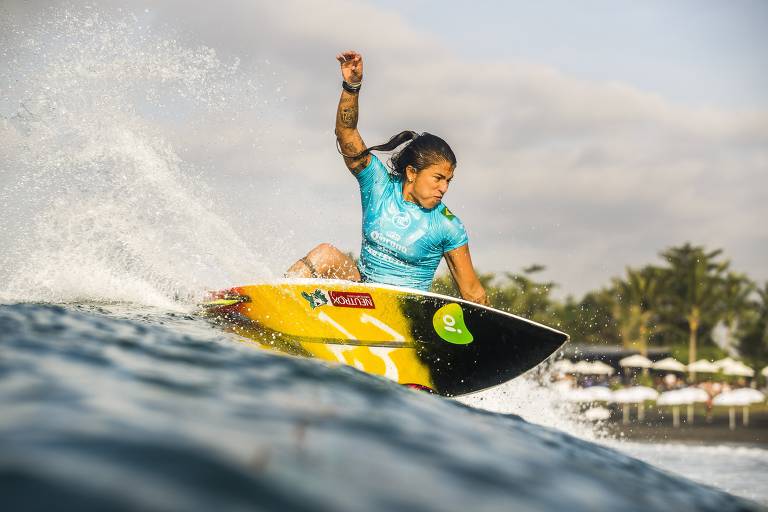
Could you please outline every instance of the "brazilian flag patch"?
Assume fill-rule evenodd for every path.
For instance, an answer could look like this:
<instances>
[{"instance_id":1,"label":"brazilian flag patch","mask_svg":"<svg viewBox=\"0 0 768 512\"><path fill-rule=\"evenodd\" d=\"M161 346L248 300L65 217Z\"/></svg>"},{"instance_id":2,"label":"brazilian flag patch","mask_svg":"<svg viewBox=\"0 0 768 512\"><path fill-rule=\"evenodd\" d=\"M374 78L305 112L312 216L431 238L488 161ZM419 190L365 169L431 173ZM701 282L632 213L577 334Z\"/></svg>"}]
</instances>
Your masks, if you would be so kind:
<instances>
[{"instance_id":1,"label":"brazilian flag patch","mask_svg":"<svg viewBox=\"0 0 768 512\"><path fill-rule=\"evenodd\" d=\"M444 216L450 220L452 220L456 217L455 216L446 206L442 212Z\"/></svg>"}]
</instances>

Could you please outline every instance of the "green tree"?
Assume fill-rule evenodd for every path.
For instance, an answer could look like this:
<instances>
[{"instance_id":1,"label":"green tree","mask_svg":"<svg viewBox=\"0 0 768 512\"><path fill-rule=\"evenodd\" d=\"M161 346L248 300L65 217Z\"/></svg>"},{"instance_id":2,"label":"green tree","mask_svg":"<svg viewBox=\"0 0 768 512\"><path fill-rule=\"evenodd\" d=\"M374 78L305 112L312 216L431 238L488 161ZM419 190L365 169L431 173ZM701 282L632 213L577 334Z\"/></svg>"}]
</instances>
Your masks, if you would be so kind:
<instances>
[{"instance_id":1,"label":"green tree","mask_svg":"<svg viewBox=\"0 0 768 512\"><path fill-rule=\"evenodd\" d=\"M704 248L687 243L682 246L669 248L660 254L670 265L664 270L665 274L667 309L674 316L673 320L684 319L688 333L688 359L690 363L696 360L697 344L702 333L708 333L719 319L718 301L722 300L722 291L723 275L729 265L729 261L717 261L722 252L721 248L707 252Z\"/></svg>"},{"instance_id":2,"label":"green tree","mask_svg":"<svg viewBox=\"0 0 768 512\"><path fill-rule=\"evenodd\" d=\"M740 338L739 343L739 353L743 357L758 371L763 367L768 365L768 282L766 282L763 287L757 290L757 299L752 303L753 307L753 315L745 323L743 334Z\"/></svg>"},{"instance_id":3,"label":"green tree","mask_svg":"<svg viewBox=\"0 0 768 512\"><path fill-rule=\"evenodd\" d=\"M571 335L571 339L576 343L618 345L621 340L612 311L614 299L613 292L607 289L586 293L582 299L578 301L571 296L567 297L563 303L555 305L555 322L553 326Z\"/></svg>"},{"instance_id":4,"label":"green tree","mask_svg":"<svg viewBox=\"0 0 768 512\"><path fill-rule=\"evenodd\" d=\"M659 268L652 266L647 266L641 269L626 268L626 279L614 278L613 283L614 300L612 312L617 324L624 348L638 350L642 355L647 355L649 337L656 331L657 321L657 306L664 276L663 272Z\"/></svg>"},{"instance_id":5,"label":"green tree","mask_svg":"<svg viewBox=\"0 0 768 512\"><path fill-rule=\"evenodd\" d=\"M733 341L745 319L757 307L755 302L750 298L754 293L756 289L755 283L748 279L746 275L734 272L728 272L722 283L721 297L719 302L720 310L719 315L725 326L728 340L728 346L736 345Z\"/></svg>"}]
</instances>

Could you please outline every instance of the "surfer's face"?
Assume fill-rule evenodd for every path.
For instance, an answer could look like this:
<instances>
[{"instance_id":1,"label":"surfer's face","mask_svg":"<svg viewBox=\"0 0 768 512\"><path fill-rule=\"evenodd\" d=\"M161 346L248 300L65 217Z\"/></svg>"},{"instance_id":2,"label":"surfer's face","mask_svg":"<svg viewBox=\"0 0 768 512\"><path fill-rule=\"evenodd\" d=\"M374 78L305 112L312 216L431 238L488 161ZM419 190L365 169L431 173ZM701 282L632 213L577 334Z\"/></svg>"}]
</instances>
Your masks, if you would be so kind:
<instances>
[{"instance_id":1,"label":"surfer's face","mask_svg":"<svg viewBox=\"0 0 768 512\"><path fill-rule=\"evenodd\" d=\"M424 208L430 209L436 207L441 201L446 192L454 174L454 168L446 161L439 161L438 163L428 166L417 172L413 167L409 166L406 169L407 180L404 187L404 197L408 200L415 202Z\"/></svg>"}]
</instances>

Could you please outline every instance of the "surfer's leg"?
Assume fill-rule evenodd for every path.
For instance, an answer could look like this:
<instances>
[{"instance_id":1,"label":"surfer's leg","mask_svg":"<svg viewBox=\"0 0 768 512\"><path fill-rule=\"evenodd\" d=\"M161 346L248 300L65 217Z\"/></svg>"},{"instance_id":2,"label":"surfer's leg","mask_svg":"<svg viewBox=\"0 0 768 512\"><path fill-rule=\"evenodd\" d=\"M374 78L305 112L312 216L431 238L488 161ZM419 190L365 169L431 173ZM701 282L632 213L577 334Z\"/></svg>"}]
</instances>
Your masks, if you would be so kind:
<instances>
[{"instance_id":1,"label":"surfer's leg","mask_svg":"<svg viewBox=\"0 0 768 512\"><path fill-rule=\"evenodd\" d=\"M332 245L327 243L322 243L314 248L304 257L300 259L289 268L286 273L286 277L312 277L338 279L342 279L354 281L361 281L361 276L354 261L347 255Z\"/></svg>"}]
</instances>

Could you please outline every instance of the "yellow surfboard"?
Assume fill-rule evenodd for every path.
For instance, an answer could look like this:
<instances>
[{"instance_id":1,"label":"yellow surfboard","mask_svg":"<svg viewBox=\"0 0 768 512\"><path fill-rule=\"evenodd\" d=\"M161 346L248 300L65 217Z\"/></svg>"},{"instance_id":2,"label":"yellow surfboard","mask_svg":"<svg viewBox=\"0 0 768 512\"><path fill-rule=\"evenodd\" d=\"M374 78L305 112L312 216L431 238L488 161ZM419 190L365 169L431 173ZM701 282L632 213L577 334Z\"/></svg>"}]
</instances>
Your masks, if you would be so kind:
<instances>
[{"instance_id":1,"label":"yellow surfboard","mask_svg":"<svg viewBox=\"0 0 768 512\"><path fill-rule=\"evenodd\" d=\"M286 279L281 281L237 287L212 294L211 299L203 305L205 313L230 329L268 348L288 353L346 364L366 372L386 377L396 382L450 396L475 392L508 381L540 363L567 341L567 334L504 312L451 297L386 285L315 279Z\"/></svg>"}]
</instances>

